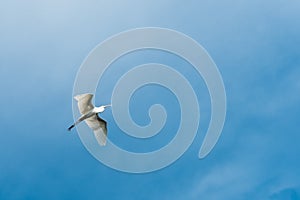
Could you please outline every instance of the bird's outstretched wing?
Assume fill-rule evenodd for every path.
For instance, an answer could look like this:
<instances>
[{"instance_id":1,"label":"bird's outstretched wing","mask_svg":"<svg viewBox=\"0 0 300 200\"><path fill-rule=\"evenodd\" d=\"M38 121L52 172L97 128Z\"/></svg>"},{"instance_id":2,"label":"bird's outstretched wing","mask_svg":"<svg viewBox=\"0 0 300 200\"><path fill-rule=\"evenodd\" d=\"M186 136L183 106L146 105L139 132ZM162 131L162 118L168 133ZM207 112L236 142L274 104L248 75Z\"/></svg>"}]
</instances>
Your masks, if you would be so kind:
<instances>
[{"instance_id":1,"label":"bird's outstretched wing","mask_svg":"<svg viewBox=\"0 0 300 200\"><path fill-rule=\"evenodd\" d=\"M107 128L106 124L108 124L96 114L95 115L85 120L85 121L87 124L93 131L96 139L99 144L99 145L104 146L106 144L107 132Z\"/></svg>"},{"instance_id":2,"label":"bird's outstretched wing","mask_svg":"<svg viewBox=\"0 0 300 200\"><path fill-rule=\"evenodd\" d=\"M91 101L93 97L93 94L90 94L86 93L88 94L83 94L75 96L74 99L78 101L78 106L79 110L82 115L86 114L94 108L94 106Z\"/></svg>"}]
</instances>

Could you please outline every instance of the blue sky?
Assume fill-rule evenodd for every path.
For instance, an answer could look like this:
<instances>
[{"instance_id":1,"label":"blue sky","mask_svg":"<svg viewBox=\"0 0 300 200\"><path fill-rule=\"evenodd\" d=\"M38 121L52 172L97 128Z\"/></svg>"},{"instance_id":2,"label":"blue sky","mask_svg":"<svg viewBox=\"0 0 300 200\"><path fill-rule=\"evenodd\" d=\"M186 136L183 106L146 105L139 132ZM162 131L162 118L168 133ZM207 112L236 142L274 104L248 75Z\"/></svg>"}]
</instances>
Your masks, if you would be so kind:
<instances>
[{"instance_id":1,"label":"blue sky","mask_svg":"<svg viewBox=\"0 0 300 200\"><path fill-rule=\"evenodd\" d=\"M298 130L300 109L300 50L300 28L299 15L300 2L295 0L281 1L190 1L109 1L17 1L0 1L0 87L1 91L0 138L0 199L208 199L300 199L300 166L299 155L300 135ZM216 63L223 77L227 94L227 118L221 138L212 152L203 160L197 159L198 151L209 120L209 99L204 87L200 83L198 96L201 103L202 119L197 137L189 149L177 162L162 170L147 174L129 174L116 171L104 166L91 156L82 144L76 132L69 134L66 129L72 121L72 91L76 73L85 57L96 45L110 36L124 30L146 26L155 26L175 29L190 36L204 46ZM145 109L140 102L144 100L141 93L137 93L132 102L133 117L141 124L146 122L147 118L138 119ZM128 66L150 61L154 57L158 61L163 58L147 56L145 51L142 58L120 59L118 63ZM176 117L167 123L169 130L176 126ZM166 91L163 98L170 98L176 107L176 101ZM168 65L178 65L176 59L170 58ZM196 79L191 71L186 72L190 79ZM107 112L104 116L111 120L111 113ZM111 139L117 141L118 137L111 133ZM109 99L99 100L95 103L105 103ZM150 92L156 88L147 88L143 92ZM162 144L157 140L153 148ZM155 100L150 100L147 104L151 104ZM137 150L141 150L137 143Z\"/></svg>"}]
</instances>

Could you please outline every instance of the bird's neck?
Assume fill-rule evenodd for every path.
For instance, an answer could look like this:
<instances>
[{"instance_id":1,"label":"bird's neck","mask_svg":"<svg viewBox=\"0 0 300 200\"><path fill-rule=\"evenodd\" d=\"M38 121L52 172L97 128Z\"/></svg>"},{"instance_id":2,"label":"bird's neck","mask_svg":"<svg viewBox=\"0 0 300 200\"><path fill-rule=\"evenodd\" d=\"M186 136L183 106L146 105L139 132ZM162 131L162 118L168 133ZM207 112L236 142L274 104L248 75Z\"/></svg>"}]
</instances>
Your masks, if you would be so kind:
<instances>
[{"instance_id":1,"label":"bird's neck","mask_svg":"<svg viewBox=\"0 0 300 200\"><path fill-rule=\"evenodd\" d=\"M105 109L105 107L103 106L99 106L101 107L94 107L94 112L99 113L103 112Z\"/></svg>"}]
</instances>

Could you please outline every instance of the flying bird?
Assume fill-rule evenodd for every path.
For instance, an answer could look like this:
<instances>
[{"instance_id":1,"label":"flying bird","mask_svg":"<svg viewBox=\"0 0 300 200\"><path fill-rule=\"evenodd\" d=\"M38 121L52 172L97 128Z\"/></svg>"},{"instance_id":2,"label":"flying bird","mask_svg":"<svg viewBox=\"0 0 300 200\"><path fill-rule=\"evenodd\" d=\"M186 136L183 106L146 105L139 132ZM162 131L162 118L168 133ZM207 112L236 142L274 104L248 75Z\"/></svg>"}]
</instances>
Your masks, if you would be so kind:
<instances>
[{"instance_id":1,"label":"flying bird","mask_svg":"<svg viewBox=\"0 0 300 200\"><path fill-rule=\"evenodd\" d=\"M95 107L92 103L91 101L93 97L93 94L82 94L74 97L74 98L78 103L78 107L81 114L81 117L72 125L68 128L69 131L78 124L83 121L85 121L88 126L93 130L95 137L99 145L103 146L106 144L107 132L107 122L99 117L98 114L104 112L105 109L112 105L104 105L99 107Z\"/></svg>"}]
</instances>

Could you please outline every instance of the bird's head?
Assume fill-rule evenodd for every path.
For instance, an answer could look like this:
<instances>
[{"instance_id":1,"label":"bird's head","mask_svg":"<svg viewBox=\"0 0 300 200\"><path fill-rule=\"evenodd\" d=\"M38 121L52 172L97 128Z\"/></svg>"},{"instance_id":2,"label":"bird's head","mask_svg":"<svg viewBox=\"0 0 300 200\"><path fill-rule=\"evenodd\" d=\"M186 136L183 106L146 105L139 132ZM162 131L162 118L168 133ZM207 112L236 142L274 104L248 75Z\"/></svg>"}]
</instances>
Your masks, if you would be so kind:
<instances>
[{"instance_id":1,"label":"bird's head","mask_svg":"<svg viewBox=\"0 0 300 200\"><path fill-rule=\"evenodd\" d=\"M104 111L107 107L111 107L111 104L107 105L103 105L99 107L95 108L95 111L98 113L104 112Z\"/></svg>"}]
</instances>

